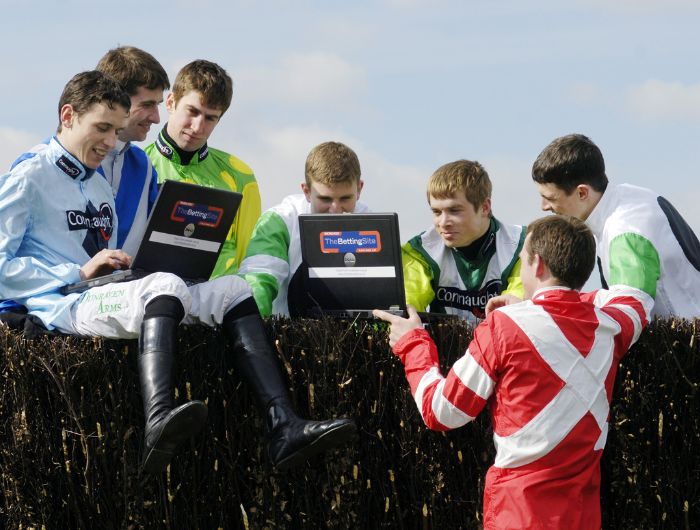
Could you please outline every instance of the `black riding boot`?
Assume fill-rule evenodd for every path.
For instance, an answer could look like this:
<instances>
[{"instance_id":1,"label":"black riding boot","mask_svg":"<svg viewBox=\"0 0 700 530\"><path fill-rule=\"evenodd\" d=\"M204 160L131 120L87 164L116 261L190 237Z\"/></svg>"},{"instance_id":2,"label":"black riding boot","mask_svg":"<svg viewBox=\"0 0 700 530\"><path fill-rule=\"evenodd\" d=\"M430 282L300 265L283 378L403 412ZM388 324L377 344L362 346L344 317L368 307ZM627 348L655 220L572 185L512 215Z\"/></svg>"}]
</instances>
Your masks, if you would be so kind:
<instances>
[{"instance_id":1,"label":"black riding boot","mask_svg":"<svg viewBox=\"0 0 700 530\"><path fill-rule=\"evenodd\" d=\"M225 316L223 326L232 343L234 365L254 394L261 414L264 418L267 431L268 451L269 458L278 469L285 469L302 463L312 456L349 440L355 435L356 426L353 420L348 418L322 421L313 421L300 418L294 410L283 378L279 363L256 307L253 313L236 316L233 312L240 314L240 307L248 301L244 301Z\"/></svg>"},{"instance_id":2,"label":"black riding boot","mask_svg":"<svg viewBox=\"0 0 700 530\"><path fill-rule=\"evenodd\" d=\"M192 401L175 408L172 393L172 371L176 349L176 329L182 317L159 314L155 316L149 315L156 301L164 302L172 304L174 300L180 306L180 316L184 313L181 303L176 298L162 296L157 298L147 306L139 340L138 367L144 408L145 424L145 446L142 468L146 473L158 473L164 470L180 444L200 431L206 422L207 408L201 401Z\"/></svg>"}]
</instances>

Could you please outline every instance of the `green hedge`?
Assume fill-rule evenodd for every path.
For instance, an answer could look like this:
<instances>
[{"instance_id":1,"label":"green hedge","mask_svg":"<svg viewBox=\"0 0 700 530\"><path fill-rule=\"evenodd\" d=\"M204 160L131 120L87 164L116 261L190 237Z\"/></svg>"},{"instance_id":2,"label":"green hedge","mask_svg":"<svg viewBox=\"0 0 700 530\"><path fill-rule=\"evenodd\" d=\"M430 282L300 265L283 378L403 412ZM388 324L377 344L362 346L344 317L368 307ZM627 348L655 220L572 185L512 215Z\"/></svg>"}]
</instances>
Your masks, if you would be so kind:
<instances>
[{"instance_id":1,"label":"green hedge","mask_svg":"<svg viewBox=\"0 0 700 530\"><path fill-rule=\"evenodd\" d=\"M265 457L261 422L249 394L231 368L223 338L203 327L181 327L177 367L178 401L190 396L208 402L209 427L176 457L161 478L138 475L143 419L135 365L136 341L91 340L60 336L26 340L16 333L0 327L0 484L2 488L0 518L7 528L396 528L479 528L483 477L494 455L487 414L473 424L446 434L426 430L409 393L400 363L389 353L384 326L371 322L276 320L268 322L300 410L315 419L346 415L356 418L360 433L356 442L284 474L274 470ZM620 368L612 411L611 429L603 461L604 528L698 528L700 524L699 338L694 323L658 321L646 332ZM463 323L433 325L446 369L464 350L472 333Z\"/></svg>"}]
</instances>

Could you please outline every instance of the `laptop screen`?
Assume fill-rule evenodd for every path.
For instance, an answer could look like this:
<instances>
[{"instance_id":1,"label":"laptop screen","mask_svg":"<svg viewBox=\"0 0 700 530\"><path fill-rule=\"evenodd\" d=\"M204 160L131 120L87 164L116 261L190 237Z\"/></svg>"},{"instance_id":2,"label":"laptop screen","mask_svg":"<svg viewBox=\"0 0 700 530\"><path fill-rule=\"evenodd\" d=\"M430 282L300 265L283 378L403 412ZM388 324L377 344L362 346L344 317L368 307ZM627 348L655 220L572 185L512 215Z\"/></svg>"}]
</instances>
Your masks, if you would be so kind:
<instances>
[{"instance_id":1,"label":"laptop screen","mask_svg":"<svg viewBox=\"0 0 700 530\"><path fill-rule=\"evenodd\" d=\"M405 310L405 298L399 236L398 217L396 213L373 213L369 214L312 214L299 216L302 251L302 265L305 284L306 308L296 308L300 314L315 315L340 311L367 311L377 308L384 309Z\"/></svg>"},{"instance_id":2,"label":"laptop screen","mask_svg":"<svg viewBox=\"0 0 700 530\"><path fill-rule=\"evenodd\" d=\"M149 271L170 272L176 274L184 279L207 279L214 268L222 246L227 236L242 198L240 193L175 181L165 181L161 187L157 201L150 215L147 228L137 253L132 264L132 268Z\"/></svg>"}]
</instances>

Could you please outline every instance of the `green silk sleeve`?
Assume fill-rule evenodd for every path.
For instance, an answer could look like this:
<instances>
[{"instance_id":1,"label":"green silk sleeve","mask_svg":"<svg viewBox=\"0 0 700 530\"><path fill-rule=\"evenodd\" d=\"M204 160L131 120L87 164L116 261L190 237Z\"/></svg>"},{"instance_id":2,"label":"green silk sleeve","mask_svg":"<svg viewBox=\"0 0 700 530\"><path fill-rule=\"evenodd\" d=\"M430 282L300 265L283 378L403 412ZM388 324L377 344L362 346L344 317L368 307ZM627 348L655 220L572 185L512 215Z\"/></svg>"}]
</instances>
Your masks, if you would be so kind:
<instances>
[{"instance_id":1,"label":"green silk sleeve","mask_svg":"<svg viewBox=\"0 0 700 530\"><path fill-rule=\"evenodd\" d=\"M290 243L290 236L287 226L282 218L275 212L267 211L260 218L256 224L247 248L246 256L242 263L240 273L250 286L259 309L262 316L269 316L272 312L272 305L279 292L280 287L289 276L290 271L288 251Z\"/></svg>"},{"instance_id":2,"label":"green silk sleeve","mask_svg":"<svg viewBox=\"0 0 700 530\"><path fill-rule=\"evenodd\" d=\"M656 294L656 287L660 274L660 261L658 252L652 243L646 238L636 233L624 233L611 240L609 247L609 277L606 282L610 285L622 284L642 290L654 298Z\"/></svg>"}]
</instances>

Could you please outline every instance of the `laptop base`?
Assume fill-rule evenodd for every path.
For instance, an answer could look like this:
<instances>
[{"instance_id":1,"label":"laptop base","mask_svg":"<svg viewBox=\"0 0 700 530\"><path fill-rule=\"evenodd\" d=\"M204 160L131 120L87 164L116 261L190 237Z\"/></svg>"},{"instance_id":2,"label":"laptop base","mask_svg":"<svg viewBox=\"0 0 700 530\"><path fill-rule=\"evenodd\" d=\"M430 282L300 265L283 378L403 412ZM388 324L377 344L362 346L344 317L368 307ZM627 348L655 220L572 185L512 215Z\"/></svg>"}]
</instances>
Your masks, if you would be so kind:
<instances>
[{"instance_id":1,"label":"laptop base","mask_svg":"<svg viewBox=\"0 0 700 530\"><path fill-rule=\"evenodd\" d=\"M74 283L63 286L60 290L61 294L67 295L74 293L81 293L89 289L100 286L112 283L118 283L135 280L146 276L148 273L144 271L140 271L129 269L124 270L120 270L113 273L95 278Z\"/></svg>"},{"instance_id":2,"label":"laptop base","mask_svg":"<svg viewBox=\"0 0 700 530\"><path fill-rule=\"evenodd\" d=\"M352 320L379 320L373 314L373 310L322 310L317 308L307 312L303 317L305 318L318 319L326 318ZM443 313L417 312L422 322L430 322L454 320L460 318L456 315L452 315ZM386 312L404 318L408 318L407 312L399 309L382 309Z\"/></svg>"}]
</instances>

